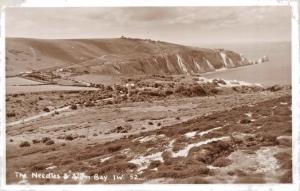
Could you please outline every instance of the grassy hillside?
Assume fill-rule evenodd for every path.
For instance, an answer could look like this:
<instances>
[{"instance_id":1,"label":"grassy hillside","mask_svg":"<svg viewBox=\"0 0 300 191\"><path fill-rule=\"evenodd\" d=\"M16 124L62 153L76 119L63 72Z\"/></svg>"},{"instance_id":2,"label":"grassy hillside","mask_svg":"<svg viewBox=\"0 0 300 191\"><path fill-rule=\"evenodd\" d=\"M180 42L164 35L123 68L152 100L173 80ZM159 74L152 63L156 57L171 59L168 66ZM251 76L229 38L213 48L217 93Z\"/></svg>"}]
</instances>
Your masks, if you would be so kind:
<instances>
[{"instance_id":1,"label":"grassy hillside","mask_svg":"<svg viewBox=\"0 0 300 191\"><path fill-rule=\"evenodd\" d=\"M106 39L64 39L56 40L36 39L10 38L6 39L6 55L7 67L6 69L7 75L15 75L23 72L35 70L45 70L49 71L63 69L75 74L84 71L89 73L102 74L120 74L124 75L141 74L186 74L201 73L223 68L231 68L249 64L249 61L237 53L231 51L220 49L204 49L157 41L139 39L127 38Z\"/></svg>"}]
</instances>

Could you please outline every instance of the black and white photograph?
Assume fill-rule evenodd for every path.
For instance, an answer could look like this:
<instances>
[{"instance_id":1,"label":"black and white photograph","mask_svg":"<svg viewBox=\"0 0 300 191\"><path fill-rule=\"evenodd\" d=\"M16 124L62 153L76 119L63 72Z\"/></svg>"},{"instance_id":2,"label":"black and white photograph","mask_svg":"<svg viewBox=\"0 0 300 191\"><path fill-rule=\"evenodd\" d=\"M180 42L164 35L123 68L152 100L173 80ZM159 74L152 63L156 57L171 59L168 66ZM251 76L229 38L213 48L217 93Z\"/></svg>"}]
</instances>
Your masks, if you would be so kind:
<instances>
[{"instance_id":1,"label":"black and white photograph","mask_svg":"<svg viewBox=\"0 0 300 191\"><path fill-rule=\"evenodd\" d=\"M6 185L24 185L157 184L293 184L292 119L292 15L291 6L129 6L125 7L6 7L5 12L5 159Z\"/></svg>"}]
</instances>

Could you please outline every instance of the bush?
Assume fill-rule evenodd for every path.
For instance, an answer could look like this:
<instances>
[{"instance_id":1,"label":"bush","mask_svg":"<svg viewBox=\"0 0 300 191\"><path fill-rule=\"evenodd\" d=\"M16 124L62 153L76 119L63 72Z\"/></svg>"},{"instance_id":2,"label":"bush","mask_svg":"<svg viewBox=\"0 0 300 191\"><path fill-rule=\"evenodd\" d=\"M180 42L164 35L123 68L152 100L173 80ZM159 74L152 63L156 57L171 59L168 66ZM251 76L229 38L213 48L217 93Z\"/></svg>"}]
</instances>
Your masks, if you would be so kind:
<instances>
[{"instance_id":1,"label":"bush","mask_svg":"<svg viewBox=\"0 0 300 191\"><path fill-rule=\"evenodd\" d=\"M272 92L278 91L284 88L278 85L273 85L275 86L272 86L266 89Z\"/></svg>"},{"instance_id":2,"label":"bush","mask_svg":"<svg viewBox=\"0 0 300 191\"><path fill-rule=\"evenodd\" d=\"M176 93L183 96L189 97L200 96L204 96L213 95L217 93L219 93L218 92L214 85L210 84L192 84L188 84L184 86L182 85L180 85L175 88L175 93Z\"/></svg>"},{"instance_id":3,"label":"bush","mask_svg":"<svg viewBox=\"0 0 300 191\"><path fill-rule=\"evenodd\" d=\"M40 171L45 169L45 166L43 165L38 164L36 165L35 165L31 167L31 171Z\"/></svg>"},{"instance_id":4,"label":"bush","mask_svg":"<svg viewBox=\"0 0 300 191\"><path fill-rule=\"evenodd\" d=\"M34 144L40 143L42 141L35 139L33 139L32 142Z\"/></svg>"},{"instance_id":5,"label":"bush","mask_svg":"<svg viewBox=\"0 0 300 191\"><path fill-rule=\"evenodd\" d=\"M113 104L113 101L112 100L108 100L107 99L106 104L111 105Z\"/></svg>"},{"instance_id":6,"label":"bush","mask_svg":"<svg viewBox=\"0 0 300 191\"><path fill-rule=\"evenodd\" d=\"M50 112L50 109L47 107L46 106L43 110L43 111L48 112Z\"/></svg>"},{"instance_id":7,"label":"bush","mask_svg":"<svg viewBox=\"0 0 300 191\"><path fill-rule=\"evenodd\" d=\"M232 161L224 157L219 157L221 158L217 158L213 163L213 166L218 167L224 167L229 165L233 162Z\"/></svg>"},{"instance_id":8,"label":"bush","mask_svg":"<svg viewBox=\"0 0 300 191\"><path fill-rule=\"evenodd\" d=\"M121 145L113 145L111 146L110 146L107 148L108 152L112 153L113 152L119 151L122 147Z\"/></svg>"},{"instance_id":9,"label":"bush","mask_svg":"<svg viewBox=\"0 0 300 191\"><path fill-rule=\"evenodd\" d=\"M76 110L77 109L77 105L74 104L73 106L72 104L70 108L73 110Z\"/></svg>"},{"instance_id":10,"label":"bush","mask_svg":"<svg viewBox=\"0 0 300 191\"><path fill-rule=\"evenodd\" d=\"M70 141L75 139L74 138L72 135L67 135L66 134L65 139Z\"/></svg>"},{"instance_id":11,"label":"bush","mask_svg":"<svg viewBox=\"0 0 300 191\"><path fill-rule=\"evenodd\" d=\"M42 143L46 143L48 141L52 139L48 137L43 137L42 139Z\"/></svg>"},{"instance_id":12,"label":"bush","mask_svg":"<svg viewBox=\"0 0 300 191\"><path fill-rule=\"evenodd\" d=\"M169 90L165 90L165 95L168 96L174 93L172 92L174 91L167 89Z\"/></svg>"},{"instance_id":13,"label":"bush","mask_svg":"<svg viewBox=\"0 0 300 191\"><path fill-rule=\"evenodd\" d=\"M242 124L247 124L251 123L251 120L247 119L243 119L239 122Z\"/></svg>"},{"instance_id":14,"label":"bush","mask_svg":"<svg viewBox=\"0 0 300 191\"><path fill-rule=\"evenodd\" d=\"M155 160L156 161L151 161L150 165L149 166L150 170L151 169L155 168L161 165L161 161Z\"/></svg>"},{"instance_id":15,"label":"bush","mask_svg":"<svg viewBox=\"0 0 300 191\"><path fill-rule=\"evenodd\" d=\"M16 115L16 113L14 112L9 112L5 115L8 117L15 117Z\"/></svg>"},{"instance_id":16,"label":"bush","mask_svg":"<svg viewBox=\"0 0 300 191\"><path fill-rule=\"evenodd\" d=\"M30 147L30 143L27 141L22 142L19 146L22 147Z\"/></svg>"},{"instance_id":17,"label":"bush","mask_svg":"<svg viewBox=\"0 0 300 191\"><path fill-rule=\"evenodd\" d=\"M45 142L45 145L51 145L55 143L53 140L47 140L49 141Z\"/></svg>"}]
</instances>

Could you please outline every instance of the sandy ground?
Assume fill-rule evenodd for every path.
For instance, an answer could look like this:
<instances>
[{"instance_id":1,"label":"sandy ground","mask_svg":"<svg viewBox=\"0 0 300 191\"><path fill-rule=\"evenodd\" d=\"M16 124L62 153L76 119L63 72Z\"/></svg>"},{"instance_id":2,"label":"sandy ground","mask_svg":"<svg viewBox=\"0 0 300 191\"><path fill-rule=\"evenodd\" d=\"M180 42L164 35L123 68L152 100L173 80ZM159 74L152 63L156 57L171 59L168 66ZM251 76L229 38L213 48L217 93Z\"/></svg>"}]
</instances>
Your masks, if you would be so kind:
<instances>
[{"instance_id":1,"label":"sandy ground","mask_svg":"<svg viewBox=\"0 0 300 191\"><path fill-rule=\"evenodd\" d=\"M174 97L169 99L122 102L115 104L97 104L89 105L74 103L75 98L82 96L83 92L45 92L29 94L21 94L8 96L7 110L11 112L12 108L22 113L7 119L7 183L12 184L81 183L266 183L291 183L291 99L290 90L283 89L275 92L266 91L239 93L209 96L183 97ZM28 177L17 177L16 172L26 173ZM25 106L16 100L31 100L31 104L25 102ZM50 102L52 106L49 110L41 111ZM76 108L70 107L75 104ZM63 100L60 94L64 95ZM29 108L38 108L33 110Z\"/></svg>"}]
</instances>

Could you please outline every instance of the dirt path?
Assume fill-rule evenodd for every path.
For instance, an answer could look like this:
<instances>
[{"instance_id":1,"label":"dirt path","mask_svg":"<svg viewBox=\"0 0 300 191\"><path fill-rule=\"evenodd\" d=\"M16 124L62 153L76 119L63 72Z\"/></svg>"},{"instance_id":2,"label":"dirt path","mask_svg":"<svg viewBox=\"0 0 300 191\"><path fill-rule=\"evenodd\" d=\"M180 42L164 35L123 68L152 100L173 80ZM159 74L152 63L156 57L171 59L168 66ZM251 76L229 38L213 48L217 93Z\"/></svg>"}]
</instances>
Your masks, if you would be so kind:
<instances>
[{"instance_id":1,"label":"dirt path","mask_svg":"<svg viewBox=\"0 0 300 191\"><path fill-rule=\"evenodd\" d=\"M291 134L290 98L288 90L277 92L259 92L246 94L228 95L220 95L213 97L205 97L187 98L150 102L125 103L114 105L87 107L80 107L76 110L67 109L54 116L48 115L12 125L7 128L7 175L8 183L24 182L37 183L102 183L136 183L145 182L152 183L156 182L171 183L233 183L284 182L289 182L291 148L288 141ZM53 172L59 174L70 171L84 173L83 178L74 180L54 179L38 179L30 178L25 181L16 179L14 172L18 171L30 173L34 172L43 173ZM109 178L104 182L96 181L92 178L96 175L112 176L116 174L128 177L117 182ZM23 141L29 141L31 147L18 147ZM250 160L238 168L239 158ZM48 145L41 139L47 137L54 142Z\"/></svg>"}]
</instances>

